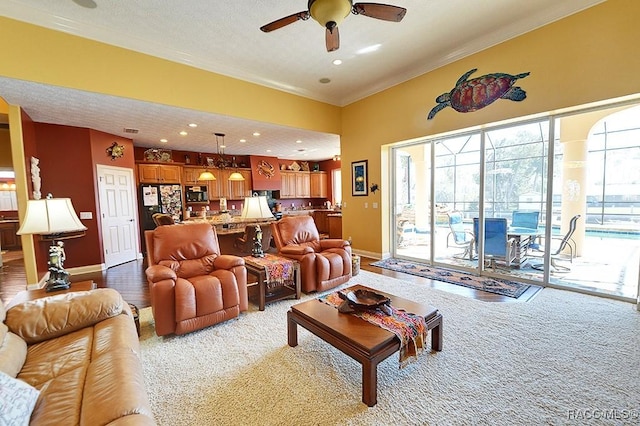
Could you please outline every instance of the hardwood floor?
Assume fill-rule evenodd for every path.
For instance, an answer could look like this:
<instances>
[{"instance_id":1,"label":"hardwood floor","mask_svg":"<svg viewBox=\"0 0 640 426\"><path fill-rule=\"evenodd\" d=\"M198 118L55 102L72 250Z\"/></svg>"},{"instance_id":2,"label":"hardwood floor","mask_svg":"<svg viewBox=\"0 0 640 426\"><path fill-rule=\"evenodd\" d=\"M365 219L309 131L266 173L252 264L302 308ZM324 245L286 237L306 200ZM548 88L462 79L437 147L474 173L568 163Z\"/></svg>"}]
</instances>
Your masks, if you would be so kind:
<instances>
[{"instance_id":1,"label":"hardwood floor","mask_svg":"<svg viewBox=\"0 0 640 426\"><path fill-rule=\"evenodd\" d=\"M115 289L121 293L126 301L142 308L150 306L150 299L148 286L144 272L146 264L142 259L110 268L106 271L87 274L80 274L72 276L72 281L93 280L99 288L107 287ZM525 302L530 300L540 291L542 287L533 286L517 299L498 295L416 276L384 269L370 265L375 259L362 257L360 266L363 270L424 285L437 289L488 302ZM0 298L5 305L19 292L26 289L26 280L23 261L20 256L13 256L14 260L6 261L0 271Z\"/></svg>"}]
</instances>

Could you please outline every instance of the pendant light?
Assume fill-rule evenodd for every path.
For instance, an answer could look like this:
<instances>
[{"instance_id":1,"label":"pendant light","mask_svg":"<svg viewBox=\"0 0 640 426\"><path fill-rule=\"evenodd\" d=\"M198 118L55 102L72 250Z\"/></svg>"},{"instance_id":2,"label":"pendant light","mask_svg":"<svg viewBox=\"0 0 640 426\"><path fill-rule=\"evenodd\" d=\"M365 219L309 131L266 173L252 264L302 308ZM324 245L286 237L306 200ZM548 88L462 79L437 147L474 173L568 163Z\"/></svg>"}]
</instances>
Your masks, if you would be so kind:
<instances>
[{"instance_id":1,"label":"pendant light","mask_svg":"<svg viewBox=\"0 0 640 426\"><path fill-rule=\"evenodd\" d=\"M210 171L205 168L205 169L199 176L197 180L200 181L212 181L216 180L216 177Z\"/></svg>"},{"instance_id":2,"label":"pendant light","mask_svg":"<svg viewBox=\"0 0 640 426\"><path fill-rule=\"evenodd\" d=\"M226 161L224 157L224 147L225 149L224 141L225 133L214 133L216 140L217 155L218 157L216 166L220 169L224 169L226 165ZM205 168L198 178L198 180L205 181L211 181L216 180L215 176L209 170ZM243 175L237 171L237 167L235 172L231 173L228 179L231 181L244 181L245 179ZM222 144L220 144L220 139L222 140Z\"/></svg>"}]
</instances>

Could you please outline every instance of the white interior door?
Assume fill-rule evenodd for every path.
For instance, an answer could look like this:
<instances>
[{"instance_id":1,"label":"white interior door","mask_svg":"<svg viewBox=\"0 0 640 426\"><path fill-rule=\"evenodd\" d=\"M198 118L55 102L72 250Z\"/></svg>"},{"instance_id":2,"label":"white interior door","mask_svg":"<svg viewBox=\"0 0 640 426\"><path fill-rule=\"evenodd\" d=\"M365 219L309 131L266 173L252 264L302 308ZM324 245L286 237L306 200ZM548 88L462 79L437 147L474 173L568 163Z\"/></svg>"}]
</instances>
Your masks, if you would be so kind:
<instances>
[{"instance_id":1,"label":"white interior door","mask_svg":"<svg viewBox=\"0 0 640 426\"><path fill-rule=\"evenodd\" d=\"M138 228L136 210L135 184L133 177L133 170L124 168L97 165L101 223L105 264L107 268L130 261L135 260L139 251L137 232Z\"/></svg>"}]
</instances>

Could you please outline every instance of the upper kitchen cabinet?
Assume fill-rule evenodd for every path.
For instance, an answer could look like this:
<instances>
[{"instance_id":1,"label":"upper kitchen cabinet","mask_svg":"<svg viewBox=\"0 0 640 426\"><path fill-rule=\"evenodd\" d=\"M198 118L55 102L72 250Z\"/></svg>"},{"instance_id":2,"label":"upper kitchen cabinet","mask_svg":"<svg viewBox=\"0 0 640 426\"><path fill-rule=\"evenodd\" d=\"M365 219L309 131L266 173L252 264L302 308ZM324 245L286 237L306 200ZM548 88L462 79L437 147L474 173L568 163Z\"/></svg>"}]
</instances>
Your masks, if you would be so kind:
<instances>
[{"instance_id":1,"label":"upper kitchen cabinet","mask_svg":"<svg viewBox=\"0 0 640 426\"><path fill-rule=\"evenodd\" d=\"M211 170L196 166L184 166L183 170L182 179L182 183L186 185L197 185L206 186L208 183L208 181L202 181L198 180L199 175L206 170L213 171Z\"/></svg>"},{"instance_id":2,"label":"upper kitchen cabinet","mask_svg":"<svg viewBox=\"0 0 640 426\"><path fill-rule=\"evenodd\" d=\"M241 200L246 197L250 197L252 193L252 184L251 171L248 169L209 169L217 179L209 182L209 200L216 200L224 197L229 200ZM229 181L229 176L236 171L240 173L244 177L245 181Z\"/></svg>"},{"instance_id":3,"label":"upper kitchen cabinet","mask_svg":"<svg viewBox=\"0 0 640 426\"><path fill-rule=\"evenodd\" d=\"M230 169L228 170L224 170L225 174L225 180L229 183L228 187L229 189L228 193L227 198L233 200L240 200L246 197L251 197L252 193L252 184L251 169ZM236 171L244 177L244 181L229 181L228 178L230 174L236 172Z\"/></svg>"},{"instance_id":4,"label":"upper kitchen cabinet","mask_svg":"<svg viewBox=\"0 0 640 426\"><path fill-rule=\"evenodd\" d=\"M328 181L326 172L312 172L310 175L310 198L327 198L327 191Z\"/></svg>"},{"instance_id":5,"label":"upper kitchen cabinet","mask_svg":"<svg viewBox=\"0 0 640 426\"><path fill-rule=\"evenodd\" d=\"M281 185L280 198L296 198L296 172L290 171L281 171Z\"/></svg>"},{"instance_id":6,"label":"upper kitchen cabinet","mask_svg":"<svg viewBox=\"0 0 640 426\"><path fill-rule=\"evenodd\" d=\"M155 164L142 164L140 163L137 165L138 169L138 179L140 183L182 183L182 166L175 165Z\"/></svg>"},{"instance_id":7,"label":"upper kitchen cabinet","mask_svg":"<svg viewBox=\"0 0 640 426\"><path fill-rule=\"evenodd\" d=\"M296 178L295 176L296 186L296 198L310 198L310 172L302 172L296 172Z\"/></svg>"}]
</instances>

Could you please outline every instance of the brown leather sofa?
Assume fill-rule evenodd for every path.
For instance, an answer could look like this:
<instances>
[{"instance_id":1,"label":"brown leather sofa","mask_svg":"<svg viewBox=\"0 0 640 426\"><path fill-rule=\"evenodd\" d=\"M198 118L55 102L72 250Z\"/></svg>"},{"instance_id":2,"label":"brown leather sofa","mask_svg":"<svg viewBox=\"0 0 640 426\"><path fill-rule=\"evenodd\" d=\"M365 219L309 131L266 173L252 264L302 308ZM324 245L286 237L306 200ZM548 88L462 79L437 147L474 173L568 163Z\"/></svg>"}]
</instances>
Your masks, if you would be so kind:
<instances>
[{"instance_id":1,"label":"brown leather sofa","mask_svg":"<svg viewBox=\"0 0 640 426\"><path fill-rule=\"evenodd\" d=\"M349 242L341 239L320 239L316 225L312 217L307 215L301 216L289 216L271 224L273 236L279 255L285 257L296 260L300 263L301 277L301 288L305 293L328 290L348 281L352 275L351 247Z\"/></svg>"},{"instance_id":2,"label":"brown leather sofa","mask_svg":"<svg viewBox=\"0 0 640 426\"><path fill-rule=\"evenodd\" d=\"M240 312L248 311L247 282L247 274L243 258L230 255L221 255L217 236L209 223L203 222L190 223L161 226L151 231L145 231L148 263L146 274L149 285L156 334L160 336L171 334L185 334L239 316Z\"/></svg>"},{"instance_id":3,"label":"brown leather sofa","mask_svg":"<svg viewBox=\"0 0 640 426\"><path fill-rule=\"evenodd\" d=\"M40 391L29 421L31 425L155 425L145 388L139 356L139 342L131 311L118 292L112 289L99 289L90 291L67 293L21 303L11 307L6 311L0 302L0 370L18 383L25 382Z\"/></svg>"}]
</instances>

